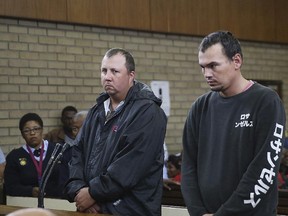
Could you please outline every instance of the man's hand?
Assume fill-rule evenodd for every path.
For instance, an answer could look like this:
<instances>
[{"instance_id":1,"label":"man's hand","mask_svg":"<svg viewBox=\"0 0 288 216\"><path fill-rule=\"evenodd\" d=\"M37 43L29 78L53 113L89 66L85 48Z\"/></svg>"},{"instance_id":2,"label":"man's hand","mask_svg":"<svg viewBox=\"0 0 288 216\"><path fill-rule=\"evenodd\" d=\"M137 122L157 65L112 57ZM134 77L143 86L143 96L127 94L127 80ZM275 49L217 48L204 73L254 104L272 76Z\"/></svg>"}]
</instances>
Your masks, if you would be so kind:
<instances>
[{"instance_id":1,"label":"man's hand","mask_svg":"<svg viewBox=\"0 0 288 216\"><path fill-rule=\"evenodd\" d=\"M101 213L101 211L100 206L95 203L95 204L87 209L86 209L85 213Z\"/></svg>"},{"instance_id":2,"label":"man's hand","mask_svg":"<svg viewBox=\"0 0 288 216\"><path fill-rule=\"evenodd\" d=\"M74 200L76 202L76 206L77 208L80 212L84 212L90 208L90 207L92 208L88 211L97 211L97 206L99 207L97 204L94 208L94 206L96 203L94 199L90 196L88 189L88 187L83 187L85 188L80 189L77 194ZM99 209L100 211L100 208Z\"/></svg>"}]
</instances>

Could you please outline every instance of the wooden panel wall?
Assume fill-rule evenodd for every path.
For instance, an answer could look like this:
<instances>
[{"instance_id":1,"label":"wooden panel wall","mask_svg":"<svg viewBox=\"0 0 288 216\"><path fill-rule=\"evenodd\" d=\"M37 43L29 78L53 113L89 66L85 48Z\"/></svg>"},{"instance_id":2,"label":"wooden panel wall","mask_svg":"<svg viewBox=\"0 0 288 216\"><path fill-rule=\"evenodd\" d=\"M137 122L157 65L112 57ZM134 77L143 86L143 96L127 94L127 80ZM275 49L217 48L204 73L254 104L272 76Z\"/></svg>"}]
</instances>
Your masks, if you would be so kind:
<instances>
[{"instance_id":1,"label":"wooden panel wall","mask_svg":"<svg viewBox=\"0 0 288 216\"><path fill-rule=\"evenodd\" d=\"M288 42L288 2L287 0L277 0L277 4L275 4L276 17L275 21L276 33L276 37L275 42Z\"/></svg>"},{"instance_id":2,"label":"wooden panel wall","mask_svg":"<svg viewBox=\"0 0 288 216\"><path fill-rule=\"evenodd\" d=\"M67 22L96 25L122 28L137 29L146 30L150 30L149 2L149 0L85 0L67 0Z\"/></svg>"},{"instance_id":3,"label":"wooden panel wall","mask_svg":"<svg viewBox=\"0 0 288 216\"><path fill-rule=\"evenodd\" d=\"M221 28L225 28L230 30L236 35L241 35L241 39L250 39L260 41L272 41L276 38L275 23L275 0L232 0L219 0L219 23Z\"/></svg>"},{"instance_id":4,"label":"wooden panel wall","mask_svg":"<svg viewBox=\"0 0 288 216\"><path fill-rule=\"evenodd\" d=\"M46 20L66 22L67 20L67 9L66 0L0 0L0 15L4 15L4 16L24 18L33 19Z\"/></svg>"},{"instance_id":5,"label":"wooden panel wall","mask_svg":"<svg viewBox=\"0 0 288 216\"><path fill-rule=\"evenodd\" d=\"M108 18L108 10L107 12L108 5L107 1L103 0L67 0L67 22L89 24L93 25L96 24L104 26L108 26L109 25Z\"/></svg>"},{"instance_id":6,"label":"wooden panel wall","mask_svg":"<svg viewBox=\"0 0 288 216\"><path fill-rule=\"evenodd\" d=\"M219 29L218 20L216 17L218 17L218 5L217 1L205 0L177 0L179 1L171 0L152 0L150 9L151 15L151 31L160 31L172 33L176 33L192 35L205 35L208 33Z\"/></svg>"},{"instance_id":7,"label":"wooden panel wall","mask_svg":"<svg viewBox=\"0 0 288 216\"><path fill-rule=\"evenodd\" d=\"M137 29L146 30L150 30L150 15L149 6L150 0L105 0L108 1L108 6L107 10L109 18L109 26L126 28Z\"/></svg>"},{"instance_id":8,"label":"wooden panel wall","mask_svg":"<svg viewBox=\"0 0 288 216\"><path fill-rule=\"evenodd\" d=\"M205 35L213 31L221 29L229 30L241 39L270 42L288 43L288 30L287 26L288 20L287 16L288 4L288 0L213 0L80 0L0 0L0 15L14 17L73 23L86 24L92 25L158 32L192 35Z\"/></svg>"}]
</instances>

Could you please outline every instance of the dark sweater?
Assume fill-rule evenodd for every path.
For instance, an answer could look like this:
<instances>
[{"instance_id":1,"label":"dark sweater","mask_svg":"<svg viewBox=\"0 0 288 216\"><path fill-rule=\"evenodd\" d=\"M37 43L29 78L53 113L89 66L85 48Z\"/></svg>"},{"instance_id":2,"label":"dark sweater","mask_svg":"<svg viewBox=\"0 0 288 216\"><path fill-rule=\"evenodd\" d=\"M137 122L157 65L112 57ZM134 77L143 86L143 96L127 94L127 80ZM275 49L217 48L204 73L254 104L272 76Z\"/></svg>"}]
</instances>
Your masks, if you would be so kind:
<instances>
[{"instance_id":1,"label":"dark sweater","mask_svg":"<svg viewBox=\"0 0 288 216\"><path fill-rule=\"evenodd\" d=\"M192 106L185 125L183 138L182 185L182 192L190 214L194 216L201 216L205 213L212 213L216 216L235 216L239 215L268 216L276 215L277 199L277 172L280 162L280 148L284 141L285 129L285 111L280 99L275 92L256 83L248 90L232 97L224 98L220 96L218 92L210 92L200 97Z\"/></svg>"}]
</instances>

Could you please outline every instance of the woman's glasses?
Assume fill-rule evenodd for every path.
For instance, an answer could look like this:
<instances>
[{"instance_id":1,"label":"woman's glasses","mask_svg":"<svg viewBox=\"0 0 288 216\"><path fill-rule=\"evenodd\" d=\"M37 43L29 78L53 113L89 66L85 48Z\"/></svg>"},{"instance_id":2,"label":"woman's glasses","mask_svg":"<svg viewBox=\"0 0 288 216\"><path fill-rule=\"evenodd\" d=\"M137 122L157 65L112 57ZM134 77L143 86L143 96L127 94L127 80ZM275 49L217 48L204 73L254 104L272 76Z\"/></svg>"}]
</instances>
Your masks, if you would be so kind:
<instances>
[{"instance_id":1,"label":"woman's glasses","mask_svg":"<svg viewBox=\"0 0 288 216\"><path fill-rule=\"evenodd\" d=\"M40 133L40 132L42 128L40 127L36 127L31 129L26 129L22 130L22 133L26 135L32 134L30 133L32 132L36 134Z\"/></svg>"}]
</instances>

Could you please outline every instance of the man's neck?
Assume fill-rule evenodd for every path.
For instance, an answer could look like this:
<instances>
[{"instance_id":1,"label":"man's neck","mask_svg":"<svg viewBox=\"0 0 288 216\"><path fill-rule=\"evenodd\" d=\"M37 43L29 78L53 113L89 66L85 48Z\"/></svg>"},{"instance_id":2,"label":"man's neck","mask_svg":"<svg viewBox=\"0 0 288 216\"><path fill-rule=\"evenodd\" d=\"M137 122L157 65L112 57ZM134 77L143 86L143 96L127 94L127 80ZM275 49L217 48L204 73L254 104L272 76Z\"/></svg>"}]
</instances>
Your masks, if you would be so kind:
<instances>
[{"instance_id":1,"label":"man's neck","mask_svg":"<svg viewBox=\"0 0 288 216\"><path fill-rule=\"evenodd\" d=\"M220 92L220 95L224 97L230 97L241 93L251 87L253 83L252 84L250 80L248 80L241 76L241 77L236 83L232 84L229 88L225 90Z\"/></svg>"}]
</instances>

